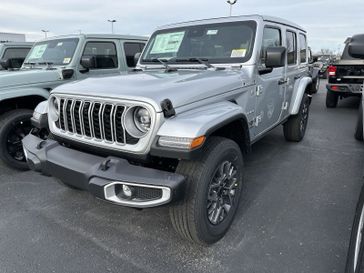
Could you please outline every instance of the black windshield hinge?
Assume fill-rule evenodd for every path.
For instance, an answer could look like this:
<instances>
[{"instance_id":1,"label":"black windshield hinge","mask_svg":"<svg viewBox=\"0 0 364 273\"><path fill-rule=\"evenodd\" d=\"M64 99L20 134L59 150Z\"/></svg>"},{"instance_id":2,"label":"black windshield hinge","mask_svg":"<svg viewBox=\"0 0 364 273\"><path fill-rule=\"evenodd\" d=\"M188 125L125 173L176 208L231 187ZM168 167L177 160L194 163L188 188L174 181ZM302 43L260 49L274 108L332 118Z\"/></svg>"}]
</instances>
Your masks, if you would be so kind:
<instances>
[{"instance_id":1,"label":"black windshield hinge","mask_svg":"<svg viewBox=\"0 0 364 273\"><path fill-rule=\"evenodd\" d=\"M169 118L175 115L176 113L172 103L169 99L166 99L161 102L161 107L165 118Z\"/></svg>"}]
</instances>

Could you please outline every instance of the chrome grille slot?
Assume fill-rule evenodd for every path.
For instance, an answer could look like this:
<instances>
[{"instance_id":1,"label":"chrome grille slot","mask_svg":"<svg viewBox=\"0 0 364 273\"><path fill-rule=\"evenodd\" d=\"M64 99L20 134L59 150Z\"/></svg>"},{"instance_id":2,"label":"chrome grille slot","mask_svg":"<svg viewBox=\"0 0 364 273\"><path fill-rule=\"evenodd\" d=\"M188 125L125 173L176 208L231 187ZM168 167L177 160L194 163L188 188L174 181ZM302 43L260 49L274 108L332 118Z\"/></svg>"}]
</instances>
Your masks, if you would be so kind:
<instances>
[{"instance_id":1,"label":"chrome grille slot","mask_svg":"<svg viewBox=\"0 0 364 273\"><path fill-rule=\"evenodd\" d=\"M76 101L74 104L73 114L74 118L74 122L75 132L80 135L82 135L81 122L80 110L81 106L81 101Z\"/></svg>"},{"instance_id":2,"label":"chrome grille slot","mask_svg":"<svg viewBox=\"0 0 364 273\"><path fill-rule=\"evenodd\" d=\"M102 139L101 130L100 113L100 112L102 108L100 103L95 103L94 102L91 117L92 115L92 120L93 128L92 128L94 132L94 137L98 139Z\"/></svg>"},{"instance_id":3,"label":"chrome grille slot","mask_svg":"<svg viewBox=\"0 0 364 273\"><path fill-rule=\"evenodd\" d=\"M72 100L66 100L65 105L66 105L65 108L66 111L65 112L66 119L65 120L67 127L66 131L67 130L71 132L73 132L73 127L71 115L71 109L73 102Z\"/></svg>"},{"instance_id":4,"label":"chrome grille slot","mask_svg":"<svg viewBox=\"0 0 364 273\"><path fill-rule=\"evenodd\" d=\"M126 139L125 135L125 131L122 125L122 118L125 108L126 107L121 106L117 106L116 108L114 121L115 125L115 127L116 141L120 143L125 143L125 139Z\"/></svg>"},{"instance_id":5,"label":"chrome grille slot","mask_svg":"<svg viewBox=\"0 0 364 273\"><path fill-rule=\"evenodd\" d=\"M133 137L125 131L124 122L124 115L128 107L117 102L113 103L98 101L91 101L78 98L62 97L64 98L60 98L60 113L59 119L54 124L56 128L60 129L59 133L66 134L70 136L74 135L83 138L88 141L104 142L122 145L135 145L139 143L140 139Z\"/></svg>"}]
</instances>

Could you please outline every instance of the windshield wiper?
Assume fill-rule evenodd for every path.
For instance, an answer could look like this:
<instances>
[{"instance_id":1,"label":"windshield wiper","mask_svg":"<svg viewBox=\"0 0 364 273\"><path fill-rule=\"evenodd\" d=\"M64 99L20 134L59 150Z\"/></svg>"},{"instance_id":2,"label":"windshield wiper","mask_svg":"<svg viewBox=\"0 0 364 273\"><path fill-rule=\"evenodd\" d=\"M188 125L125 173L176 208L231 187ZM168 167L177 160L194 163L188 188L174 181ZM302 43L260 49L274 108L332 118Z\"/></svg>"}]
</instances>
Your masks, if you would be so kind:
<instances>
[{"instance_id":1,"label":"windshield wiper","mask_svg":"<svg viewBox=\"0 0 364 273\"><path fill-rule=\"evenodd\" d=\"M174 58L167 60L168 59L158 58L154 58L152 59L143 59L143 62L158 62L162 64L165 68L165 72L170 72L177 71L177 68L173 68L168 65L169 62L173 59L174 59Z\"/></svg>"},{"instance_id":2,"label":"windshield wiper","mask_svg":"<svg viewBox=\"0 0 364 273\"><path fill-rule=\"evenodd\" d=\"M205 65L206 68L214 68L216 70L222 70L226 68L220 67L216 67L210 64L208 59L206 58L190 57L192 58L188 58L182 59L183 58L177 59L174 60L177 62L197 62L201 64Z\"/></svg>"}]
</instances>

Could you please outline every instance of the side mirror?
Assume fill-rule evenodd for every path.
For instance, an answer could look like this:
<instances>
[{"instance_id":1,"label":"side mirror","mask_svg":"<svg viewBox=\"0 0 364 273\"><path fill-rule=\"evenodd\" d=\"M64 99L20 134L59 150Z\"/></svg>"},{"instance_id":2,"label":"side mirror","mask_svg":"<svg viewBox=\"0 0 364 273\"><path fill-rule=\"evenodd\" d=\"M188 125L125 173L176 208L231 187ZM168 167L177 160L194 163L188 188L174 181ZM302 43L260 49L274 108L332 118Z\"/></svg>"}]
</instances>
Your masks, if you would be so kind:
<instances>
[{"instance_id":1,"label":"side mirror","mask_svg":"<svg viewBox=\"0 0 364 273\"><path fill-rule=\"evenodd\" d=\"M314 56L313 59L312 59L314 63L318 61L318 56Z\"/></svg>"},{"instance_id":2,"label":"side mirror","mask_svg":"<svg viewBox=\"0 0 364 273\"><path fill-rule=\"evenodd\" d=\"M357 58L364 59L364 44L362 43L358 43L352 42L354 43L349 44L349 45L348 51L351 57Z\"/></svg>"},{"instance_id":3,"label":"side mirror","mask_svg":"<svg viewBox=\"0 0 364 273\"><path fill-rule=\"evenodd\" d=\"M8 59L4 59L0 60L0 64L5 70L12 69L17 69L21 68L22 65L24 61L24 58L10 58Z\"/></svg>"},{"instance_id":4,"label":"side mirror","mask_svg":"<svg viewBox=\"0 0 364 273\"><path fill-rule=\"evenodd\" d=\"M96 68L96 58L93 56L82 56L81 59L80 64L87 70L91 69Z\"/></svg>"},{"instance_id":5,"label":"side mirror","mask_svg":"<svg viewBox=\"0 0 364 273\"><path fill-rule=\"evenodd\" d=\"M285 66L285 58L286 48L284 47L268 47L266 51L265 66L268 68L276 68Z\"/></svg>"},{"instance_id":6,"label":"side mirror","mask_svg":"<svg viewBox=\"0 0 364 273\"><path fill-rule=\"evenodd\" d=\"M134 57L134 66L136 66L137 65L142 53L140 52L139 52L135 54Z\"/></svg>"}]
</instances>

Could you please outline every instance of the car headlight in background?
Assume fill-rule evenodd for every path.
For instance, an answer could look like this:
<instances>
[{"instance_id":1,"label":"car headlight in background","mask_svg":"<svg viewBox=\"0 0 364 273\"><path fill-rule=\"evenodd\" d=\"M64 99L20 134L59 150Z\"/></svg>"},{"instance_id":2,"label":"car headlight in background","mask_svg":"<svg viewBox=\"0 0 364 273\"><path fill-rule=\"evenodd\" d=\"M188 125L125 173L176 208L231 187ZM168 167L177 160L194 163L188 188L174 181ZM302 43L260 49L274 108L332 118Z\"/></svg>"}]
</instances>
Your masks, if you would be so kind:
<instances>
[{"instance_id":1,"label":"car headlight in background","mask_svg":"<svg viewBox=\"0 0 364 273\"><path fill-rule=\"evenodd\" d=\"M152 117L149 110L147 108L140 106L136 106L128 109L125 115L125 128L130 135L137 138L141 138L143 137L150 131L152 123Z\"/></svg>"}]
</instances>

